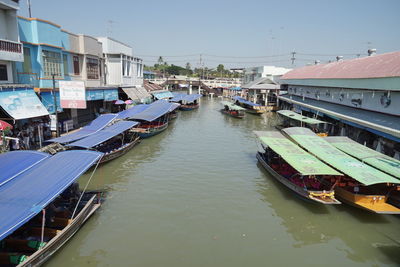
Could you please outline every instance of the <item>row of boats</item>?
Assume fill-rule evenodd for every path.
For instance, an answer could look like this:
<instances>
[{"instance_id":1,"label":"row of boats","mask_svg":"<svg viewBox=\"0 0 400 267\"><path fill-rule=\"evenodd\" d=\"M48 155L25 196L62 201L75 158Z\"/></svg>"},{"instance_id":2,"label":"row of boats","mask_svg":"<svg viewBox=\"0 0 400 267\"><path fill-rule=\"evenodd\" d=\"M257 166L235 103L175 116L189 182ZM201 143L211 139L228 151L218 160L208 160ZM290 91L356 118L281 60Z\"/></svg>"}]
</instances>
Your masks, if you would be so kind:
<instances>
[{"instance_id":1,"label":"row of boats","mask_svg":"<svg viewBox=\"0 0 400 267\"><path fill-rule=\"evenodd\" d=\"M66 242L70 239L101 205L105 198L104 191L92 191L80 190L76 180L84 173L90 169L96 170L98 165L114 159L126 153L143 139L152 136L166 129L168 125L177 115L177 110L192 110L197 108L200 95L187 95L175 94L173 98L166 100L158 100L150 104L141 104L115 114L103 114L86 126L74 132L48 141L48 145L38 151L12 151L0 155L0 211L2 215L0 223L0 266L37 266L42 264L50 257Z\"/></svg>"},{"instance_id":2,"label":"row of boats","mask_svg":"<svg viewBox=\"0 0 400 267\"><path fill-rule=\"evenodd\" d=\"M281 111L281 115L286 118L290 118L301 123L303 127L285 127L281 125L277 127L280 131L256 131L255 133L261 144L262 149L257 154L257 158L261 165L275 178L302 198L312 202L323 204L340 204L344 202L354 206L371 212L385 214L400 214L400 161L371 149L343 136L327 136L327 132L319 131L317 125L326 122L303 116L292 111Z\"/></svg>"},{"instance_id":3,"label":"row of boats","mask_svg":"<svg viewBox=\"0 0 400 267\"><path fill-rule=\"evenodd\" d=\"M221 103L224 107L224 108L220 110L223 114L237 118L241 119L245 117L245 112L256 115L260 115L266 112L267 108L266 107L259 104L254 103L238 96L236 96L232 98L234 102L225 101L221 101Z\"/></svg>"}]
</instances>

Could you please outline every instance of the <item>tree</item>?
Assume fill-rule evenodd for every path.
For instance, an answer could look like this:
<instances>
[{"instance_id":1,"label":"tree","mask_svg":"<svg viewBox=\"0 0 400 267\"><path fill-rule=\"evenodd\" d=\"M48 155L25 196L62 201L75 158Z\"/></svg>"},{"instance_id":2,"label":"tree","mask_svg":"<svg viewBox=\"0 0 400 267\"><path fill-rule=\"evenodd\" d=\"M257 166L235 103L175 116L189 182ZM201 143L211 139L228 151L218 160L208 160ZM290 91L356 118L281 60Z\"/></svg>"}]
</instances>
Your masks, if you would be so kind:
<instances>
[{"instance_id":1,"label":"tree","mask_svg":"<svg viewBox=\"0 0 400 267\"><path fill-rule=\"evenodd\" d=\"M189 62L187 62L185 67L188 72L192 71L191 70L191 66Z\"/></svg>"},{"instance_id":2,"label":"tree","mask_svg":"<svg viewBox=\"0 0 400 267\"><path fill-rule=\"evenodd\" d=\"M224 71L224 65L223 64L219 64L217 67L217 72L219 73L223 73Z\"/></svg>"},{"instance_id":3,"label":"tree","mask_svg":"<svg viewBox=\"0 0 400 267\"><path fill-rule=\"evenodd\" d=\"M162 65L164 62L163 57L161 56L159 56L158 61L158 65Z\"/></svg>"}]
</instances>

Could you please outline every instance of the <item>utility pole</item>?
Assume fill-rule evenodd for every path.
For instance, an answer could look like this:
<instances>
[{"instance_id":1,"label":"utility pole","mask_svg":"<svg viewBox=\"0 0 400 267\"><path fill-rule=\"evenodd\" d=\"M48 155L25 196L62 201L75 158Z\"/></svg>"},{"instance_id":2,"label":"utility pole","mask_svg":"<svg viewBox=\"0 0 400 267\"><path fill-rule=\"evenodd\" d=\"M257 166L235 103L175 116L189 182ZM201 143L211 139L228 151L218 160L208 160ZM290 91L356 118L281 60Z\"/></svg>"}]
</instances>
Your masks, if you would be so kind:
<instances>
[{"instance_id":1,"label":"utility pole","mask_svg":"<svg viewBox=\"0 0 400 267\"><path fill-rule=\"evenodd\" d=\"M200 54L200 57L199 66L201 69L199 73L199 80L198 93L201 94L201 73L203 72L202 65L202 54Z\"/></svg>"},{"instance_id":2,"label":"utility pole","mask_svg":"<svg viewBox=\"0 0 400 267\"><path fill-rule=\"evenodd\" d=\"M59 137L59 133L58 120L58 110L56 98L55 85L55 78L56 74L52 74L53 87L52 89L53 97L55 112L55 116L56 132L56 137Z\"/></svg>"},{"instance_id":3,"label":"utility pole","mask_svg":"<svg viewBox=\"0 0 400 267\"><path fill-rule=\"evenodd\" d=\"M294 51L290 54L292 54L292 59L291 57L292 65L295 63L296 57L295 59L296 52Z\"/></svg>"},{"instance_id":4,"label":"utility pole","mask_svg":"<svg viewBox=\"0 0 400 267\"><path fill-rule=\"evenodd\" d=\"M29 13L29 18L32 18L31 9L31 0L29 0L27 1Z\"/></svg>"}]
</instances>

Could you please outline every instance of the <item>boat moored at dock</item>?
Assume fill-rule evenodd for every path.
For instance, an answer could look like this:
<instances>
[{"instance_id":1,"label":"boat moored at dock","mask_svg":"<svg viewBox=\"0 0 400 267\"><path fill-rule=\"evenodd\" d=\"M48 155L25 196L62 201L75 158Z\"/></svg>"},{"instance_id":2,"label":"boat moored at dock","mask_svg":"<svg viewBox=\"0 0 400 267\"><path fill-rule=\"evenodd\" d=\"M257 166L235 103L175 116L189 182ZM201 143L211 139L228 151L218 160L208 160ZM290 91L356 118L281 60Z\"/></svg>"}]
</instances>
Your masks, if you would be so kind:
<instances>
[{"instance_id":1,"label":"boat moored at dock","mask_svg":"<svg viewBox=\"0 0 400 267\"><path fill-rule=\"evenodd\" d=\"M319 136L324 137L328 136L327 130L326 127L329 123L324 121L313 118L307 117L290 110L280 110L276 113L283 117L283 121L281 125L276 126L277 130L282 130L283 128L294 127L306 127L310 129L314 132Z\"/></svg>"},{"instance_id":2,"label":"boat moored at dock","mask_svg":"<svg viewBox=\"0 0 400 267\"><path fill-rule=\"evenodd\" d=\"M336 185L335 190L337 197L341 200L359 208L367 210L375 213L390 214L400 214L400 205L391 199L398 194L397 192L400 188L400 180L368 165L345 153L336 148L324 138L319 137L309 129L300 127L287 128L282 130L289 138L327 164L346 175L338 178L333 177L325 182L332 185Z\"/></svg>"},{"instance_id":3,"label":"boat moored at dock","mask_svg":"<svg viewBox=\"0 0 400 267\"><path fill-rule=\"evenodd\" d=\"M246 112L249 113L258 115L266 112L266 107L259 104L254 103L238 96L236 96L232 98L235 102L235 104L244 108L245 108Z\"/></svg>"},{"instance_id":4,"label":"boat moored at dock","mask_svg":"<svg viewBox=\"0 0 400 267\"><path fill-rule=\"evenodd\" d=\"M0 238L1 242L0 253L0 265L11 266L40 266L47 260L70 239L101 205L101 198L97 192L81 192L75 182L83 173L100 160L102 153L91 151L65 151L41 160L35 163L26 161L26 154L21 153L21 163L13 167L14 170L19 170L19 174L10 179L0 187L1 202L0 207L1 214L8 214L0 222ZM9 157L7 154L1 155L2 159Z\"/></svg>"},{"instance_id":5,"label":"boat moored at dock","mask_svg":"<svg viewBox=\"0 0 400 267\"><path fill-rule=\"evenodd\" d=\"M333 186L325 184L320 182L321 179L329 179L327 178L342 176L342 174L322 162L302 149L284 136L280 132L272 131L261 132L257 131L255 132L263 146L263 152L257 152L257 159L266 170L277 180L303 198L310 201L323 204L341 204L335 197Z\"/></svg>"},{"instance_id":6,"label":"boat moored at dock","mask_svg":"<svg viewBox=\"0 0 400 267\"><path fill-rule=\"evenodd\" d=\"M199 94L185 94L175 93L173 98L168 101L175 103L179 103L180 105L179 109L183 111L188 111L193 110L198 108L199 106L198 100L203 96Z\"/></svg>"}]
</instances>

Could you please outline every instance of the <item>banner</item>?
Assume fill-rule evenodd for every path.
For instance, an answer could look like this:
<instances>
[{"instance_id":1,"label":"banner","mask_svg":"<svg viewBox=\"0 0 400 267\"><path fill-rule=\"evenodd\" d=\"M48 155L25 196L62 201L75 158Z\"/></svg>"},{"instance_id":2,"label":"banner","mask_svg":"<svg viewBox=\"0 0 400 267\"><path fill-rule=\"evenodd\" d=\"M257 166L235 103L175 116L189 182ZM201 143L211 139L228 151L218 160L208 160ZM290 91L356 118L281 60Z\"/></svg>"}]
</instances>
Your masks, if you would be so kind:
<instances>
[{"instance_id":1,"label":"banner","mask_svg":"<svg viewBox=\"0 0 400 267\"><path fill-rule=\"evenodd\" d=\"M60 98L61 106L62 108L79 109L86 109L86 97L85 86L83 81L59 81Z\"/></svg>"}]
</instances>

